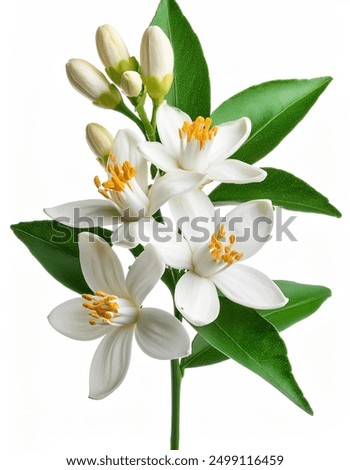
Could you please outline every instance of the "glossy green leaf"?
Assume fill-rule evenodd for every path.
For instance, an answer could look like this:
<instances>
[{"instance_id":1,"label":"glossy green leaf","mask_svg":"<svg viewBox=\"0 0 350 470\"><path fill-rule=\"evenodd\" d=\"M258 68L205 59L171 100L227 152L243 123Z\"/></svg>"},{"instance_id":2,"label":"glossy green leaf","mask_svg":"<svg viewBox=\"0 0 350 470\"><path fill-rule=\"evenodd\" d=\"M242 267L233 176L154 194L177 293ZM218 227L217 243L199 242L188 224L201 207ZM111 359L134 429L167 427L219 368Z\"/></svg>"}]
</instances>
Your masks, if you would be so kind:
<instances>
[{"instance_id":1,"label":"glossy green leaf","mask_svg":"<svg viewBox=\"0 0 350 470\"><path fill-rule=\"evenodd\" d=\"M168 36L173 46L175 60L174 71L174 81L171 89L166 98L168 104L180 108L188 114L194 119L200 115L206 117L210 115L210 84L208 68L199 40L188 21L183 14L175 0L161 0L154 18L151 24L159 26Z\"/></svg>"},{"instance_id":2,"label":"glossy green leaf","mask_svg":"<svg viewBox=\"0 0 350 470\"><path fill-rule=\"evenodd\" d=\"M43 220L44 221L21 222L10 227L14 233L27 247L32 254L55 279L67 287L78 293L89 293L90 289L86 283L81 270L79 261L78 240L78 234L86 230L68 227L55 221ZM89 229L109 242L110 242L111 231L99 228Z\"/></svg>"},{"instance_id":3,"label":"glossy green leaf","mask_svg":"<svg viewBox=\"0 0 350 470\"><path fill-rule=\"evenodd\" d=\"M305 182L292 174L280 169L270 168L263 168L267 173L265 180L259 183L254 183L238 185L223 183L212 191L210 198L214 204L222 205L248 201L256 199L270 199L275 206L279 206L291 210L318 213L337 217L341 217L341 213L334 206L330 204L328 199Z\"/></svg>"},{"instance_id":4,"label":"glossy green leaf","mask_svg":"<svg viewBox=\"0 0 350 470\"><path fill-rule=\"evenodd\" d=\"M301 120L307 113L331 81L332 77L321 77L308 80L279 80L263 83L249 88L230 98L219 106L213 113L212 117L215 124L219 124L246 116L252 120L252 132L243 146L234 154L234 158L253 164L272 151Z\"/></svg>"},{"instance_id":5,"label":"glossy green leaf","mask_svg":"<svg viewBox=\"0 0 350 470\"><path fill-rule=\"evenodd\" d=\"M273 325L253 310L233 303L224 297L220 297L221 309L218 319L205 327L195 327L198 332L208 343L219 351L260 376L272 385L307 413L313 414L311 407L305 398L293 375L290 363L288 359L286 346Z\"/></svg>"},{"instance_id":6,"label":"glossy green leaf","mask_svg":"<svg viewBox=\"0 0 350 470\"><path fill-rule=\"evenodd\" d=\"M292 281L279 280L275 281L289 301L285 306L280 309L270 310L260 310L257 312L271 323L280 331L281 331L306 318L318 310L318 309L332 294L330 289L324 286L300 284Z\"/></svg>"},{"instance_id":7,"label":"glossy green leaf","mask_svg":"<svg viewBox=\"0 0 350 470\"><path fill-rule=\"evenodd\" d=\"M197 334L192 341L191 352L189 356L182 358L180 366L182 371L186 369L191 368L206 366L216 364L225 361L229 359L229 357L219 351L205 340L200 334Z\"/></svg>"},{"instance_id":8,"label":"glossy green leaf","mask_svg":"<svg viewBox=\"0 0 350 470\"><path fill-rule=\"evenodd\" d=\"M261 310L257 312L270 322L276 328L281 331L306 318L318 310L324 301L331 296L331 290L323 286L301 284L291 281L279 280L275 281L289 301L284 307L274 310ZM181 360L181 369L210 365L224 361L228 359L226 355L217 350L206 341L198 334L194 339L192 345L192 354ZM232 303L232 311L236 308L236 304Z\"/></svg>"}]
</instances>

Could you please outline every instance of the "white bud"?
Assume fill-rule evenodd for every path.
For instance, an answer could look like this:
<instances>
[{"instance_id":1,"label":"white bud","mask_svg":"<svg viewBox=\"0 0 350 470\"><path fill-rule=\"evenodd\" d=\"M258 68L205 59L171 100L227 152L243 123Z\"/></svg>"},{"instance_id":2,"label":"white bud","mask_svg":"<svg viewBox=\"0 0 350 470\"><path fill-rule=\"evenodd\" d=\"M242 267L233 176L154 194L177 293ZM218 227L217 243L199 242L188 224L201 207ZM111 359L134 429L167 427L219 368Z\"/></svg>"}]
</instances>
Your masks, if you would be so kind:
<instances>
[{"instance_id":1,"label":"white bud","mask_svg":"<svg viewBox=\"0 0 350 470\"><path fill-rule=\"evenodd\" d=\"M106 77L95 67L87 61L80 59L71 59L66 65L67 76L72 86L79 92L91 100L99 106L110 109L116 109L116 108L122 100L121 95L114 85L110 84Z\"/></svg>"},{"instance_id":2,"label":"white bud","mask_svg":"<svg viewBox=\"0 0 350 470\"><path fill-rule=\"evenodd\" d=\"M110 152L113 140L113 138L109 131L102 126L96 123L91 123L86 126L86 139L89 146L92 151L98 158L100 160Z\"/></svg>"},{"instance_id":3,"label":"white bud","mask_svg":"<svg viewBox=\"0 0 350 470\"><path fill-rule=\"evenodd\" d=\"M80 59L71 59L66 65L66 70L69 81L76 90L92 100L97 100L101 94L109 92L109 83L107 79L100 71L87 61Z\"/></svg>"},{"instance_id":4,"label":"white bud","mask_svg":"<svg viewBox=\"0 0 350 470\"><path fill-rule=\"evenodd\" d=\"M138 97L141 92L143 84L142 81L141 77L139 73L134 71L127 71L125 72L124 72L121 78L120 86L121 88L124 92L126 96L131 97Z\"/></svg>"},{"instance_id":5,"label":"white bud","mask_svg":"<svg viewBox=\"0 0 350 470\"><path fill-rule=\"evenodd\" d=\"M174 55L170 41L160 27L156 26L151 26L145 31L141 43L140 57L141 56L142 79L147 88L147 91L155 104L160 105L169 91L173 81Z\"/></svg>"},{"instance_id":6,"label":"white bud","mask_svg":"<svg viewBox=\"0 0 350 470\"><path fill-rule=\"evenodd\" d=\"M161 28L157 26L151 26L146 29L142 38L140 54L142 72L145 77L154 76L161 80L162 80L164 76L173 73L174 61L174 53L170 42L168 38Z\"/></svg>"},{"instance_id":7,"label":"white bud","mask_svg":"<svg viewBox=\"0 0 350 470\"><path fill-rule=\"evenodd\" d=\"M123 60L129 60L130 56L127 48L123 40L119 34L113 26L106 24L98 28L96 34L96 44L99 56L102 62L106 68L113 66L113 67L117 67L119 63Z\"/></svg>"}]
</instances>

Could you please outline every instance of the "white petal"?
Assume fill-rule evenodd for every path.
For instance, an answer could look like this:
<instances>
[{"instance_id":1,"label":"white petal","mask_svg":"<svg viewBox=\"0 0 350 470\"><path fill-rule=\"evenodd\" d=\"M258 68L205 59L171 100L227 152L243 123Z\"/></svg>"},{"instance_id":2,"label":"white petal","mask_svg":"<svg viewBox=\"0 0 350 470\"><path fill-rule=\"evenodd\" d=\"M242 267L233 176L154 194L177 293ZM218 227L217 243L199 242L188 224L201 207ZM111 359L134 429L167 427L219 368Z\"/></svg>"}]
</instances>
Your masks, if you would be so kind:
<instances>
[{"instance_id":1,"label":"white petal","mask_svg":"<svg viewBox=\"0 0 350 470\"><path fill-rule=\"evenodd\" d=\"M256 309L272 309L279 308L285 305L288 301L278 287L269 277L257 270L247 266L237 263L223 271L212 276L211 279L224 295L233 301L239 304Z\"/></svg>"},{"instance_id":2,"label":"white petal","mask_svg":"<svg viewBox=\"0 0 350 470\"><path fill-rule=\"evenodd\" d=\"M147 163L138 150L137 147L142 141L136 133L128 129L119 130L113 142L111 150L119 164L123 164L125 161L129 161L136 169L136 175L135 177L143 191L147 194L148 184L148 170Z\"/></svg>"},{"instance_id":3,"label":"white petal","mask_svg":"<svg viewBox=\"0 0 350 470\"><path fill-rule=\"evenodd\" d=\"M143 157L147 160L152 163L156 166L164 171L169 171L174 170L179 168L179 164L177 159L172 155L171 155L166 146L158 142L143 142L138 145L138 149Z\"/></svg>"},{"instance_id":4,"label":"white petal","mask_svg":"<svg viewBox=\"0 0 350 470\"><path fill-rule=\"evenodd\" d=\"M119 297L128 297L122 266L116 254L106 241L94 234L85 232L79 234L79 242L80 262L83 274L86 281L92 291L100 290L110 294L116 295Z\"/></svg>"},{"instance_id":5,"label":"white petal","mask_svg":"<svg viewBox=\"0 0 350 470\"><path fill-rule=\"evenodd\" d=\"M140 306L146 297L151 291L160 279L165 269L164 263L157 251L153 246L147 245L142 253L140 254L131 267L127 275L126 283L130 296L135 302L137 306Z\"/></svg>"},{"instance_id":6,"label":"white petal","mask_svg":"<svg viewBox=\"0 0 350 470\"><path fill-rule=\"evenodd\" d=\"M161 141L173 156L177 157L179 155L181 146L181 141L179 137L179 129L181 129L185 121L192 122L191 118L185 113L179 109L168 105L169 104L165 103L158 109L157 116L157 127L159 135Z\"/></svg>"},{"instance_id":7,"label":"white petal","mask_svg":"<svg viewBox=\"0 0 350 470\"><path fill-rule=\"evenodd\" d=\"M110 327L114 329L105 336L99 345L92 360L90 371L90 398L96 399L100 399L104 398L114 391L123 381L128 371L130 360L134 326L123 327Z\"/></svg>"},{"instance_id":8,"label":"white petal","mask_svg":"<svg viewBox=\"0 0 350 470\"><path fill-rule=\"evenodd\" d=\"M247 183L260 182L264 180L267 174L265 171L259 168L240 161L231 159L217 162L215 162L209 167L207 176L210 180L228 183L242 184Z\"/></svg>"},{"instance_id":9,"label":"white petal","mask_svg":"<svg viewBox=\"0 0 350 470\"><path fill-rule=\"evenodd\" d=\"M216 162L224 160L234 154L243 144L249 136L251 129L251 123L249 119L244 117L238 120L225 123L218 126L217 136L207 143L202 151L203 158L209 157L208 158L209 167L214 161Z\"/></svg>"},{"instance_id":10,"label":"white petal","mask_svg":"<svg viewBox=\"0 0 350 470\"><path fill-rule=\"evenodd\" d=\"M272 204L270 200L255 200L240 204L226 215L227 223L224 225L229 235L232 231L236 237L236 242L232 248L244 254L243 260L247 259L260 250L265 243L269 240L273 225L274 216Z\"/></svg>"},{"instance_id":11,"label":"white petal","mask_svg":"<svg viewBox=\"0 0 350 470\"><path fill-rule=\"evenodd\" d=\"M138 222L125 222L117 226L113 232L111 239L112 243L117 246L129 249L136 247L139 243L138 238Z\"/></svg>"},{"instance_id":12,"label":"white petal","mask_svg":"<svg viewBox=\"0 0 350 470\"><path fill-rule=\"evenodd\" d=\"M88 310L82 306L83 300L81 297L67 301L61 304L51 311L48 317L49 322L54 329L60 333L70 338L83 341L96 339L102 336L108 332L108 326L104 325L90 325L89 321L91 318L89 315Z\"/></svg>"},{"instance_id":13,"label":"white petal","mask_svg":"<svg viewBox=\"0 0 350 470\"><path fill-rule=\"evenodd\" d=\"M156 178L148 194L150 201L149 215L153 215L160 207L171 199L181 194L184 194L196 188L200 183L205 175L198 173L178 169L170 171L164 175Z\"/></svg>"},{"instance_id":14,"label":"white petal","mask_svg":"<svg viewBox=\"0 0 350 470\"><path fill-rule=\"evenodd\" d=\"M174 198L169 201L169 205L174 219L177 221L179 228L189 242L199 243L203 242L207 243L215 228L215 208L206 194L201 189L196 189L183 195Z\"/></svg>"},{"instance_id":15,"label":"white petal","mask_svg":"<svg viewBox=\"0 0 350 470\"><path fill-rule=\"evenodd\" d=\"M207 325L215 320L219 313L220 306L216 289L211 279L203 278L190 271L181 277L176 286L175 293L175 302L177 307L180 312L188 321L194 325L199 326Z\"/></svg>"},{"instance_id":16,"label":"white petal","mask_svg":"<svg viewBox=\"0 0 350 470\"><path fill-rule=\"evenodd\" d=\"M119 215L116 208L112 202L105 200L100 200L88 200L76 201L49 208L44 209L44 211L49 217L67 225L75 227L88 228L96 226L105 226L112 225L118 221Z\"/></svg>"},{"instance_id":17,"label":"white petal","mask_svg":"<svg viewBox=\"0 0 350 470\"><path fill-rule=\"evenodd\" d=\"M141 310L135 330L135 337L140 347L145 353L154 358L168 360L187 356L190 352L190 339L186 330L179 320L167 312L159 309L149 308L145 308Z\"/></svg>"},{"instance_id":18,"label":"white petal","mask_svg":"<svg viewBox=\"0 0 350 470\"><path fill-rule=\"evenodd\" d=\"M192 266L192 252L190 248L189 243L182 237L179 234L175 233L173 234L168 234L171 239L167 241L156 241L154 238L150 243L154 246L166 265L176 269L190 269Z\"/></svg>"}]
</instances>

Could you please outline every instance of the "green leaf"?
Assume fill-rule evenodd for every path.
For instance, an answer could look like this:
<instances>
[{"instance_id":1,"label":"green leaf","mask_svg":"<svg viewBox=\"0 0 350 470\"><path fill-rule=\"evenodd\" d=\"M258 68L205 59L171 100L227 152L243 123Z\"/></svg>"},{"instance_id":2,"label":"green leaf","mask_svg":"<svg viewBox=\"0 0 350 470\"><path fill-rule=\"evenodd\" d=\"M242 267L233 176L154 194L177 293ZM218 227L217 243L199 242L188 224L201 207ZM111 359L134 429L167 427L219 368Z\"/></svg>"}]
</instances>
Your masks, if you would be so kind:
<instances>
[{"instance_id":1,"label":"green leaf","mask_svg":"<svg viewBox=\"0 0 350 470\"><path fill-rule=\"evenodd\" d=\"M323 286L301 284L291 281L279 280L275 281L289 301L285 306L279 309L271 310L259 310L258 313L270 322L276 328L281 331L306 318L318 310L324 301L331 296L331 290ZM224 361L228 359L226 355L217 350L200 336L200 335L196 335L192 344L192 354L181 360L181 369L210 365ZM232 312L236 308L241 308L232 302Z\"/></svg>"},{"instance_id":2,"label":"green leaf","mask_svg":"<svg viewBox=\"0 0 350 470\"><path fill-rule=\"evenodd\" d=\"M196 327L197 331L208 343L219 351L257 374L267 381L308 414L313 414L311 407L305 398L293 375L290 363L288 359L286 346L274 326L253 310L233 303L224 297L220 297L221 309L218 319L205 327Z\"/></svg>"},{"instance_id":3,"label":"green leaf","mask_svg":"<svg viewBox=\"0 0 350 470\"><path fill-rule=\"evenodd\" d=\"M89 293L90 289L84 278L80 267L78 245L78 234L83 231L87 231L87 229L82 229L72 228L54 221L45 220L43 221L21 222L10 227L14 233L27 247L32 254L55 279L67 287L78 293ZM96 233L110 243L111 231L99 228L89 229L89 231Z\"/></svg>"},{"instance_id":4,"label":"green leaf","mask_svg":"<svg viewBox=\"0 0 350 470\"><path fill-rule=\"evenodd\" d=\"M214 124L219 124L246 116L252 120L252 132L243 146L234 154L234 158L238 159L251 164L256 162L265 156L274 149L299 122L307 113L331 81L332 77L322 77L309 80L279 80L267 82L251 87L232 97L223 103L213 112L212 117Z\"/></svg>"},{"instance_id":5,"label":"green leaf","mask_svg":"<svg viewBox=\"0 0 350 470\"><path fill-rule=\"evenodd\" d=\"M213 190L210 196L212 202L219 205L226 204L231 204L237 202L243 202L258 199L270 199L275 206L279 206L291 210L318 213L337 217L341 217L341 213L334 206L330 204L328 199L305 182L292 174L280 169L270 168L263 168L267 173L265 180L259 183L254 183L238 185L223 183Z\"/></svg>"},{"instance_id":6,"label":"green leaf","mask_svg":"<svg viewBox=\"0 0 350 470\"><path fill-rule=\"evenodd\" d=\"M330 289L324 286L300 284L292 281L279 280L275 281L289 301L285 306L279 309L271 310L258 310L258 313L271 323L280 331L281 331L306 318L318 310L318 309L332 294Z\"/></svg>"},{"instance_id":7,"label":"green leaf","mask_svg":"<svg viewBox=\"0 0 350 470\"><path fill-rule=\"evenodd\" d=\"M210 115L210 85L208 67L198 38L188 21L183 14L175 0L161 0L154 18L150 24L159 26L166 33L172 44L174 52L175 63L174 68L174 81L171 89L166 98L168 104L179 108L189 114L193 120L200 115L206 117Z\"/></svg>"},{"instance_id":8,"label":"green leaf","mask_svg":"<svg viewBox=\"0 0 350 470\"><path fill-rule=\"evenodd\" d=\"M191 352L189 356L182 358L180 366L182 371L186 369L211 365L222 362L229 359L229 357L219 351L214 347L209 344L200 334L197 334L192 341Z\"/></svg>"}]
</instances>

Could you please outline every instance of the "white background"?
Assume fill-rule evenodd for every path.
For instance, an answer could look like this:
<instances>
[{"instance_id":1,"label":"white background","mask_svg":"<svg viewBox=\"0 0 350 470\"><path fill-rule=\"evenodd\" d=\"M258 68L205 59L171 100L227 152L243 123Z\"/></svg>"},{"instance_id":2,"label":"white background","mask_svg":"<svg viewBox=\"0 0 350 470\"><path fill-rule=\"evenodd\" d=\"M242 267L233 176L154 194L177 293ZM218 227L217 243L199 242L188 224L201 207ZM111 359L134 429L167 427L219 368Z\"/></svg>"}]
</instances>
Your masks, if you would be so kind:
<instances>
[{"instance_id":1,"label":"white background","mask_svg":"<svg viewBox=\"0 0 350 470\"><path fill-rule=\"evenodd\" d=\"M129 373L121 388L103 401L88 400L88 371L96 342L80 343L61 336L48 325L46 316L56 304L75 296L50 277L10 231L8 225L23 220L44 219L42 208L77 199L94 198L96 194L92 179L100 170L84 140L84 127L89 122L99 122L114 132L130 124L119 115L96 108L72 89L65 77L64 64L70 57L82 57L100 66L94 44L95 28L104 23L114 24L123 36L133 54L138 55L139 41L157 6L157 0L51 2L40 0L2 2L1 49L2 176L1 263L3 278L1 337L2 404L1 468L66 469L65 457L142 456L160 456L168 450L170 398L169 363L149 359L135 346ZM270 243L255 257L252 264L273 278L325 285L333 289L333 295L315 315L283 333L295 376L315 411L315 417L308 416L261 379L232 361L186 372L182 397L182 455L207 457L212 454L284 454L283 469L344 469L349 464L346 446L349 354L346 344L349 340L348 303L348 238L349 110L349 1L228 1L179 0L180 5L201 39L211 73L213 109L231 95L254 84L277 78L309 78L331 74L335 79L305 119L261 164L290 170L325 194L344 214L342 219L299 213L292 227L299 242ZM162 285L146 304L171 308L170 296Z\"/></svg>"}]
</instances>

